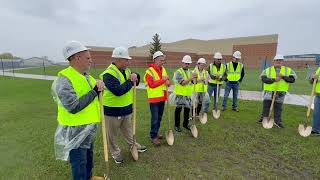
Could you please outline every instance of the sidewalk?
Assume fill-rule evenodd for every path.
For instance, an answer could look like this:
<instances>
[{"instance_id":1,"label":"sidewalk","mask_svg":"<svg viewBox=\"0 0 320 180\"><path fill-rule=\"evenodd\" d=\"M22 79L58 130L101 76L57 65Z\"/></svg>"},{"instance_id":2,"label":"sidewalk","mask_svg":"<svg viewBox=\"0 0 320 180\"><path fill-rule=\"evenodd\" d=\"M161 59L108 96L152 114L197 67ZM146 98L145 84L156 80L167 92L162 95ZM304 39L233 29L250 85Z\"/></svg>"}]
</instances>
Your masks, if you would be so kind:
<instances>
[{"instance_id":1,"label":"sidewalk","mask_svg":"<svg viewBox=\"0 0 320 180\"><path fill-rule=\"evenodd\" d=\"M286 97L284 102L285 104L289 104L303 106L307 106L310 96L304 95L300 95L292 94L288 93ZM5 71L3 75L7 76L32 79L47 80L54 80L58 77L54 76L47 76L43 75L27 74L17 73L7 72ZM240 90L239 95L238 93L238 98L243 100L247 100L262 101L262 92L258 91L254 91ZM140 83L138 87L136 88L140 89L144 89L146 88L144 83ZM219 96L223 97L224 95L224 90L223 88ZM173 92L174 86L170 86L169 89L170 92ZM2 69L0 72L0 76L2 76L3 74ZM229 98L231 98L232 97L232 93L231 92Z\"/></svg>"}]
</instances>

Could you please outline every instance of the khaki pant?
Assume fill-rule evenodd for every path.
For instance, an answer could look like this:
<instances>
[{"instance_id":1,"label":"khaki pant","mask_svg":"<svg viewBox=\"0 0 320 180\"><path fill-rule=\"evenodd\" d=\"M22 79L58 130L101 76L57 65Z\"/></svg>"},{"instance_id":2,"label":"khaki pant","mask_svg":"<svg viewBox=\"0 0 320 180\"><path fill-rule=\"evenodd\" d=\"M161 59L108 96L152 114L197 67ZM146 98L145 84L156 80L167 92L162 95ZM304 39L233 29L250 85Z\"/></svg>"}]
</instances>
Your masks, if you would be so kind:
<instances>
[{"instance_id":1,"label":"khaki pant","mask_svg":"<svg viewBox=\"0 0 320 180\"><path fill-rule=\"evenodd\" d=\"M107 125L106 130L108 133L108 141L110 152L113 158L115 158L121 155L121 151L117 143L117 138L119 130L121 131L126 141L129 146L129 148L132 146L133 142L133 138L131 120L131 115L133 114L128 114L130 115L116 117L114 116L105 116L106 122ZM138 149L140 146L140 144L136 143Z\"/></svg>"}]
</instances>

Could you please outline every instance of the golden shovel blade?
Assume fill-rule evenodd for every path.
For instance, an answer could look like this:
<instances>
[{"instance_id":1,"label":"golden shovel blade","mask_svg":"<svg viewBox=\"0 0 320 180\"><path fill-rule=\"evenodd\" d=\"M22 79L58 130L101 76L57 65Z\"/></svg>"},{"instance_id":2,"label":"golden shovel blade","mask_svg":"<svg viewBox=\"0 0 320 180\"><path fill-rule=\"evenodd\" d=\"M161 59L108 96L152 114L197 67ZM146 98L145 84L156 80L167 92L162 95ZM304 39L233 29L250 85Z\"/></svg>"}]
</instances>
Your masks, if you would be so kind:
<instances>
[{"instance_id":1,"label":"golden shovel blade","mask_svg":"<svg viewBox=\"0 0 320 180\"><path fill-rule=\"evenodd\" d=\"M197 138L198 136L198 131L196 125L192 125L191 128L190 126L191 132L194 138Z\"/></svg>"},{"instance_id":2,"label":"golden shovel blade","mask_svg":"<svg viewBox=\"0 0 320 180\"><path fill-rule=\"evenodd\" d=\"M98 176L94 176L90 179L93 180L109 180L109 178L105 177L107 178Z\"/></svg>"},{"instance_id":3,"label":"golden shovel blade","mask_svg":"<svg viewBox=\"0 0 320 180\"><path fill-rule=\"evenodd\" d=\"M220 110L212 110L213 117L216 119L219 119L220 115Z\"/></svg>"},{"instance_id":4,"label":"golden shovel blade","mask_svg":"<svg viewBox=\"0 0 320 180\"><path fill-rule=\"evenodd\" d=\"M174 138L173 131L170 129L166 134L166 140L168 145L172 146L174 143Z\"/></svg>"},{"instance_id":5,"label":"golden shovel blade","mask_svg":"<svg viewBox=\"0 0 320 180\"><path fill-rule=\"evenodd\" d=\"M310 135L312 131L312 127L311 126L307 126L306 124L306 126L303 124L299 124L298 131L301 136L306 137Z\"/></svg>"},{"instance_id":6,"label":"golden shovel blade","mask_svg":"<svg viewBox=\"0 0 320 180\"><path fill-rule=\"evenodd\" d=\"M202 124L206 124L207 122L207 113L203 113L202 116L199 117L199 119Z\"/></svg>"},{"instance_id":7,"label":"golden shovel blade","mask_svg":"<svg viewBox=\"0 0 320 180\"><path fill-rule=\"evenodd\" d=\"M262 123L263 127L266 129L271 129L272 128L274 123L274 119L273 118L265 117L264 116Z\"/></svg>"},{"instance_id":8,"label":"golden shovel blade","mask_svg":"<svg viewBox=\"0 0 320 180\"><path fill-rule=\"evenodd\" d=\"M133 158L136 162L137 161L139 157L138 153L137 146L136 144L133 144L130 150Z\"/></svg>"}]
</instances>

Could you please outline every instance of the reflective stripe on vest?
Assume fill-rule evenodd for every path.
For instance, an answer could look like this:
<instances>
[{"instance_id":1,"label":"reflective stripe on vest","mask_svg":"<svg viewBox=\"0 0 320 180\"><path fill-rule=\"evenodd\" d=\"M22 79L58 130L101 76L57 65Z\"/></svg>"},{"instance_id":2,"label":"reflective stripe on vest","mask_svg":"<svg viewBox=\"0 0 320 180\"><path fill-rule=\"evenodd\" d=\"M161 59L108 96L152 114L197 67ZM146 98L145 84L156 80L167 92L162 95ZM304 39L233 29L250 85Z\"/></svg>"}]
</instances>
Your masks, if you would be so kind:
<instances>
[{"instance_id":1,"label":"reflective stripe on vest","mask_svg":"<svg viewBox=\"0 0 320 180\"><path fill-rule=\"evenodd\" d=\"M192 96L193 89L191 88L193 87L191 81L189 83L185 85L181 85L180 83L176 83L174 87L174 93L177 95L188 96ZM189 79L191 76L191 72L188 68L187 75L185 72L182 68L178 69L174 74L174 78L176 78L176 74L178 73L182 75L184 79L185 80Z\"/></svg>"},{"instance_id":2,"label":"reflective stripe on vest","mask_svg":"<svg viewBox=\"0 0 320 180\"><path fill-rule=\"evenodd\" d=\"M103 105L109 107L125 107L133 103L133 92L131 88L127 93L126 93L120 96L117 96L113 94L110 90L106 88L103 95L104 101ZM123 75L119 70L114 64L110 64L109 67L99 76L103 81L103 75L107 73L118 79L121 85L127 81L125 80L131 78L130 77L131 72L130 69L127 68L125 71L126 77L126 79L125 79Z\"/></svg>"},{"instance_id":3,"label":"reflective stripe on vest","mask_svg":"<svg viewBox=\"0 0 320 180\"><path fill-rule=\"evenodd\" d=\"M216 76L218 75L221 76L224 74L225 70L225 65L223 64L220 65L220 68L218 72L216 65L210 64L209 67L210 74ZM210 79L209 82L215 84L222 84L225 82L223 81L219 81L219 82L216 80Z\"/></svg>"},{"instance_id":4,"label":"reflective stripe on vest","mask_svg":"<svg viewBox=\"0 0 320 180\"><path fill-rule=\"evenodd\" d=\"M156 80L160 80L160 77L159 77L157 72L155 71L153 67L149 67L146 71L146 72L144 76L144 80L146 85L147 93L149 99L152 98L157 98L162 97L164 96L164 92L167 88L165 83L155 88L150 88L147 83L146 78L147 73L149 75L156 81ZM165 76L167 76L167 73L164 67L162 67L162 77Z\"/></svg>"},{"instance_id":5,"label":"reflective stripe on vest","mask_svg":"<svg viewBox=\"0 0 320 180\"><path fill-rule=\"evenodd\" d=\"M208 70L207 72L204 68L200 74L200 72L198 68L196 67L194 71L195 72L197 73L197 77L196 92L207 92L207 88L208 88L206 83L204 82L200 82L201 77L204 77L206 80L208 77Z\"/></svg>"},{"instance_id":6,"label":"reflective stripe on vest","mask_svg":"<svg viewBox=\"0 0 320 180\"><path fill-rule=\"evenodd\" d=\"M227 65L227 77L228 81L239 81L241 77L242 67L243 69L243 64L239 62L238 63L237 68L238 69L234 70L233 63L231 62L230 61Z\"/></svg>"},{"instance_id":7,"label":"reflective stripe on vest","mask_svg":"<svg viewBox=\"0 0 320 180\"><path fill-rule=\"evenodd\" d=\"M289 83L285 82L282 78L280 81L272 83L273 84L268 84L264 83L264 91L277 91L275 90L282 92L287 92L289 88ZM269 78L275 79L276 77L276 71L273 65L265 70L266 76ZM283 76L289 76L291 73L291 68L283 66L281 66L280 73ZM276 88L277 86L277 90Z\"/></svg>"},{"instance_id":8,"label":"reflective stripe on vest","mask_svg":"<svg viewBox=\"0 0 320 180\"><path fill-rule=\"evenodd\" d=\"M79 112L73 114L69 112L64 107L61 103L59 99L58 100L58 120L59 124L67 126L77 126L100 122L100 107L98 97L98 95L90 104ZM81 74L76 70L73 67L69 66L69 67L63 70L58 73L58 76L63 76L69 79L75 92L77 95L78 99L85 95L90 91L91 91L96 84L96 80L91 76L89 74L89 83L85 76Z\"/></svg>"},{"instance_id":9,"label":"reflective stripe on vest","mask_svg":"<svg viewBox=\"0 0 320 180\"><path fill-rule=\"evenodd\" d=\"M319 95L320 91L320 80L319 82L320 78L320 77L318 77L318 81L316 85L316 90L315 88L316 93L318 93ZM320 66L316 72L317 75L320 75Z\"/></svg>"}]
</instances>

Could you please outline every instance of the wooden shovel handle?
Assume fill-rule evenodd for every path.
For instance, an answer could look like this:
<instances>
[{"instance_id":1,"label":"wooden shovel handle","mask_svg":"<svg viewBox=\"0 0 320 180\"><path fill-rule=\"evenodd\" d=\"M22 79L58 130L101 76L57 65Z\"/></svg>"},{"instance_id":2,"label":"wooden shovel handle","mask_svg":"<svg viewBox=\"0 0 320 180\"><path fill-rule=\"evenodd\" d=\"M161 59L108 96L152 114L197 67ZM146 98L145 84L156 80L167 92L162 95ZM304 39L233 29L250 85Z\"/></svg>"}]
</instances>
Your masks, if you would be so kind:
<instances>
[{"instance_id":1,"label":"wooden shovel handle","mask_svg":"<svg viewBox=\"0 0 320 180\"><path fill-rule=\"evenodd\" d=\"M100 110L101 119L102 127L102 133L103 141L104 153L104 157L106 164L108 161L108 148L107 137L108 135L106 129L106 121L104 116L103 99L103 91L99 93Z\"/></svg>"},{"instance_id":2,"label":"wooden shovel handle","mask_svg":"<svg viewBox=\"0 0 320 180\"><path fill-rule=\"evenodd\" d=\"M314 79L313 82L312 90L311 95L309 101L309 103L307 113L307 117L309 117L310 116L311 108L312 103L315 89L315 87L317 83L317 79Z\"/></svg>"},{"instance_id":3,"label":"wooden shovel handle","mask_svg":"<svg viewBox=\"0 0 320 180\"><path fill-rule=\"evenodd\" d=\"M133 136L135 136L136 126L136 81L134 81L133 92L133 113L132 126Z\"/></svg>"}]
</instances>

